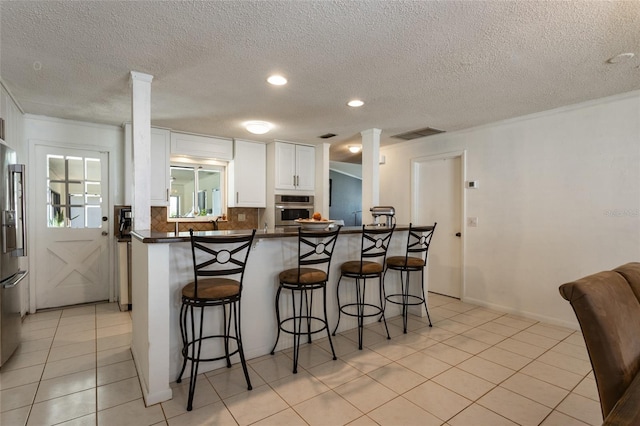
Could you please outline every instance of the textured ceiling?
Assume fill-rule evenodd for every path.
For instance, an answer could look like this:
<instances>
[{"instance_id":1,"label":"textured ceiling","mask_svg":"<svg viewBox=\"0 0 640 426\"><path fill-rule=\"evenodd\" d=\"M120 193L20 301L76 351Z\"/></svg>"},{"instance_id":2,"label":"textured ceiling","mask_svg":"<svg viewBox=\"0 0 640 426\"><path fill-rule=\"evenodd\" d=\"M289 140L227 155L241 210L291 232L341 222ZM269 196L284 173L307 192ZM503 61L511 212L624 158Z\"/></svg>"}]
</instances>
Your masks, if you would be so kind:
<instances>
[{"instance_id":1,"label":"textured ceiling","mask_svg":"<svg viewBox=\"0 0 640 426\"><path fill-rule=\"evenodd\" d=\"M1 1L0 6L0 77L27 113L117 125L130 120L130 70L152 74L152 124L191 132L266 141L273 138L308 143L324 142L318 136L328 132L339 135L331 139L331 158L344 161L354 157L346 151L346 143L360 140L359 131L374 127L382 129L382 144L399 142L389 136L426 126L452 131L640 88L640 2L532 1L149 1ZM250 135L240 124L253 119L272 121L277 127L265 136ZM267 75L278 72L290 79L288 85L278 88L265 83ZM613 65L605 61L621 52L633 52L638 56L624 63ZM365 106L355 110L344 105L351 97L365 100Z\"/></svg>"}]
</instances>

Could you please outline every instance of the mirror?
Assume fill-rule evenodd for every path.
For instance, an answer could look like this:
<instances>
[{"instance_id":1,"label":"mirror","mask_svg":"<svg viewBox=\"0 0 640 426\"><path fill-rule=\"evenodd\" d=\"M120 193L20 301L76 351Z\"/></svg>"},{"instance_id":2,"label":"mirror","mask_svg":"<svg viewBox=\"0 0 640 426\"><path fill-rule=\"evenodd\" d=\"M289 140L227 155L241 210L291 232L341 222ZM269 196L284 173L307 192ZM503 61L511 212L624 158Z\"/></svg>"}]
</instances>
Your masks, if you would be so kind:
<instances>
[{"instance_id":1,"label":"mirror","mask_svg":"<svg viewBox=\"0 0 640 426\"><path fill-rule=\"evenodd\" d=\"M220 216L225 209L224 203L225 167L220 165L200 164L175 164L170 167L171 177L170 201L168 214L170 218L196 218L209 217L214 218Z\"/></svg>"}]
</instances>

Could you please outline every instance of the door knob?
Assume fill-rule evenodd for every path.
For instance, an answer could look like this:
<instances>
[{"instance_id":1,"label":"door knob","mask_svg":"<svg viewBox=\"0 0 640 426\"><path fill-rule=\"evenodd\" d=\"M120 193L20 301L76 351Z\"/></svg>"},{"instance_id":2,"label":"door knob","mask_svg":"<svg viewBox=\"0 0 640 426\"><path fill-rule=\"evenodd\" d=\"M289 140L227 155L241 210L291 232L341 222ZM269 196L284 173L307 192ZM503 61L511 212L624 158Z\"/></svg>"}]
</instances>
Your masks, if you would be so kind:
<instances>
[{"instance_id":1,"label":"door knob","mask_svg":"<svg viewBox=\"0 0 640 426\"><path fill-rule=\"evenodd\" d=\"M454 235L457 237L461 237L461 232L458 232Z\"/></svg>"},{"instance_id":2,"label":"door knob","mask_svg":"<svg viewBox=\"0 0 640 426\"><path fill-rule=\"evenodd\" d=\"M108 234L108 232L106 231L102 231L101 235L103 236L107 236Z\"/></svg>"}]
</instances>

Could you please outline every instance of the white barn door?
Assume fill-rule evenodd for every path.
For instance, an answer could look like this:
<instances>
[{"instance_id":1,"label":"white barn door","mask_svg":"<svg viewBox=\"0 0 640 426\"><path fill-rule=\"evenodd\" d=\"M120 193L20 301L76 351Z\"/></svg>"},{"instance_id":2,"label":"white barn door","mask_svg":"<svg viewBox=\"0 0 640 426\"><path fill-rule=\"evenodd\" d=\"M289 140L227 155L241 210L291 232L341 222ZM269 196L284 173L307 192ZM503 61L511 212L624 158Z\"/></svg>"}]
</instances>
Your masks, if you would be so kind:
<instances>
[{"instance_id":1,"label":"white barn door","mask_svg":"<svg viewBox=\"0 0 640 426\"><path fill-rule=\"evenodd\" d=\"M35 223L30 226L36 231L35 258L35 285L36 309L40 309L105 300L109 298L108 205L108 153L98 151L37 145L36 150L35 194L31 194L35 202Z\"/></svg>"}]
</instances>

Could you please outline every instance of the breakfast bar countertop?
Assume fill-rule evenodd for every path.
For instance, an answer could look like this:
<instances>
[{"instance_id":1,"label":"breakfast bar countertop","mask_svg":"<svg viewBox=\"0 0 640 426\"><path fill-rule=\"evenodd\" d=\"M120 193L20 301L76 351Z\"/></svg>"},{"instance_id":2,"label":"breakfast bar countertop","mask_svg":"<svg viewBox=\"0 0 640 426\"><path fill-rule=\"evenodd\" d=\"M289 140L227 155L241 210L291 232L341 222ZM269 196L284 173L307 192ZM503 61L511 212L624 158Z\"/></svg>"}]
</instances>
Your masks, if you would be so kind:
<instances>
[{"instance_id":1,"label":"breakfast bar countertop","mask_svg":"<svg viewBox=\"0 0 640 426\"><path fill-rule=\"evenodd\" d=\"M186 242L190 241L190 237L189 232L159 232L147 230L135 230L131 232L132 237L144 243L169 243ZM297 236L297 231L298 227L291 227L291 229L277 227L265 230L261 229L256 230L255 238L274 238L293 237ZM245 235L252 230L212 230L210 231L197 231L193 233L198 236L222 236ZM343 234L354 234L359 233L363 230L361 226L343 226L340 233ZM396 225L395 231L404 231L409 229L409 225Z\"/></svg>"}]
</instances>

